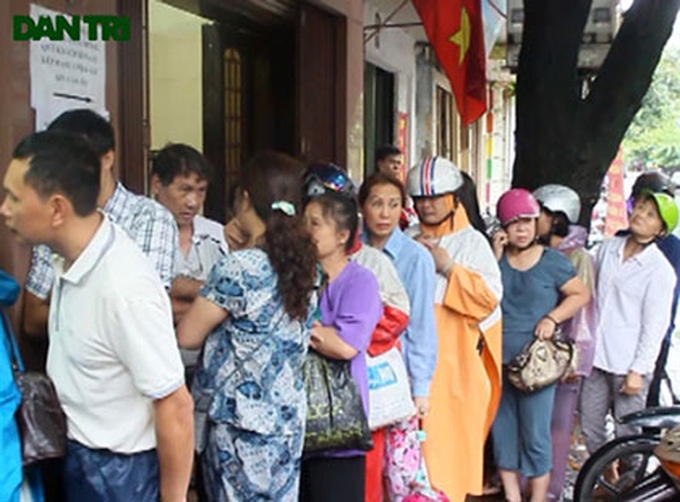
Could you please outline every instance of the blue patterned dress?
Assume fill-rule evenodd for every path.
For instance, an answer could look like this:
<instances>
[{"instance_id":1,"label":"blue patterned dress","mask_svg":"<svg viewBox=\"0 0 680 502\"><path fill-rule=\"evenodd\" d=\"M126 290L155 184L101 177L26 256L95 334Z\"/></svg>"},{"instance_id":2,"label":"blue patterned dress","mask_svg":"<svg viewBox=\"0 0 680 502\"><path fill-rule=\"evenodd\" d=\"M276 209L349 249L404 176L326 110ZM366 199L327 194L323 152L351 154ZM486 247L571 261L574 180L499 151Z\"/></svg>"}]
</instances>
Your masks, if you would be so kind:
<instances>
[{"instance_id":1,"label":"blue patterned dress","mask_svg":"<svg viewBox=\"0 0 680 502\"><path fill-rule=\"evenodd\" d=\"M302 369L310 337L311 317L304 323L293 320L286 314L278 288L278 278L265 252L257 248L235 252L223 258L214 266L206 283L201 291L201 295L227 311L230 316L207 337L199 370L196 375L193 390L197 413L197 446L201 453L206 489L211 501L297 501L306 408L306 400ZM207 418L204 429L200 424L201 411Z\"/></svg>"}]
</instances>

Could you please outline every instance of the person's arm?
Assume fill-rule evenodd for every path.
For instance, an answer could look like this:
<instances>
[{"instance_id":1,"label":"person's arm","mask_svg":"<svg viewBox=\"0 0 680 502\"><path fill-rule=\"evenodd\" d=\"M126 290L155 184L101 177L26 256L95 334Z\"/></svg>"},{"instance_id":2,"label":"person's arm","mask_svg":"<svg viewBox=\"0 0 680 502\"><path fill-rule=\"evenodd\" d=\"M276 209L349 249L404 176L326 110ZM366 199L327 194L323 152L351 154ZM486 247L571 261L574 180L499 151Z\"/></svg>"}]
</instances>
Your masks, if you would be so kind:
<instances>
[{"instance_id":1,"label":"person's arm","mask_svg":"<svg viewBox=\"0 0 680 502\"><path fill-rule=\"evenodd\" d=\"M562 301L552 310L538 322L535 331L536 336L542 339L548 339L552 337L557 326L573 316L590 301L591 295L587 287L580 278L574 277L561 285L560 290L562 297Z\"/></svg>"},{"instance_id":2,"label":"person's arm","mask_svg":"<svg viewBox=\"0 0 680 502\"><path fill-rule=\"evenodd\" d=\"M162 502L185 501L188 490L192 467L194 446L193 423L193 401L185 385L167 396L154 401L154 414L157 449L160 471L160 493Z\"/></svg>"},{"instance_id":3,"label":"person's arm","mask_svg":"<svg viewBox=\"0 0 680 502\"><path fill-rule=\"evenodd\" d=\"M40 298L27 290L25 290L23 304L23 318L22 323L23 333L30 338L41 339L47 337L49 309L50 301L49 296L45 299Z\"/></svg>"},{"instance_id":4,"label":"person's arm","mask_svg":"<svg viewBox=\"0 0 680 502\"><path fill-rule=\"evenodd\" d=\"M228 315L227 311L206 298L198 297L193 303L191 307L177 327L178 344L183 348L190 349L199 349L202 345L208 335L215 327L226 319Z\"/></svg>"},{"instance_id":5,"label":"person's arm","mask_svg":"<svg viewBox=\"0 0 680 502\"><path fill-rule=\"evenodd\" d=\"M432 254L435 261L437 272L447 278L447 286L442 303L446 307L461 315L480 321L488 317L499 305L502 294L502 284L499 266L487 241L482 235L476 232L469 235L470 239L466 244L466 249L460 263L453 260L445 249L439 246L432 247Z\"/></svg>"},{"instance_id":6,"label":"person's arm","mask_svg":"<svg viewBox=\"0 0 680 502\"><path fill-rule=\"evenodd\" d=\"M142 224L134 230L133 240L137 243L141 250L152 262L161 279L166 291L170 292L175 272L175 262L176 254L179 250L179 234L175 219L167 209L154 201L154 210Z\"/></svg>"},{"instance_id":7,"label":"person's arm","mask_svg":"<svg viewBox=\"0 0 680 502\"><path fill-rule=\"evenodd\" d=\"M673 300L673 293L676 281L674 273L670 273L670 267L665 267L655 274L644 294L641 307L641 332L638 341L633 362L629 370L640 375L651 373L654 369L659 350L669 324L670 313Z\"/></svg>"},{"instance_id":8,"label":"person's arm","mask_svg":"<svg viewBox=\"0 0 680 502\"><path fill-rule=\"evenodd\" d=\"M310 342L310 346L315 350L325 356L334 359L349 360L355 357L359 351L344 341L339 335L334 327L326 327L317 322L312 329L312 334Z\"/></svg>"},{"instance_id":9,"label":"person's arm","mask_svg":"<svg viewBox=\"0 0 680 502\"><path fill-rule=\"evenodd\" d=\"M102 314L107 316L104 323L106 336L113 352L129 373L135 386L141 394L154 403L154 421L160 465L160 477L162 500L174 501L185 500L190 476L193 453L193 416L192 402L184 383L184 371L172 323L172 316L168 299L156 282L142 277L128 294L111 297L103 307Z\"/></svg>"},{"instance_id":10,"label":"person's arm","mask_svg":"<svg viewBox=\"0 0 680 502\"><path fill-rule=\"evenodd\" d=\"M171 292L171 297L191 302L195 300L198 296L200 289L203 285L204 281L197 280L186 276L178 276L173 281Z\"/></svg>"},{"instance_id":11,"label":"person's arm","mask_svg":"<svg viewBox=\"0 0 680 502\"><path fill-rule=\"evenodd\" d=\"M407 331L408 351L406 355L406 363L411 382L414 397L425 397L429 396L431 382L436 368L438 345L438 335L434 307L435 277L435 265L430 255L423 253L415 262L406 282L410 299L411 312Z\"/></svg>"},{"instance_id":12,"label":"person's arm","mask_svg":"<svg viewBox=\"0 0 680 502\"><path fill-rule=\"evenodd\" d=\"M52 251L44 245L39 245L32 248L31 265L26 281L22 313L22 328L25 335L35 339L43 339L47 336L50 299L50 294L54 279L54 275L51 262Z\"/></svg>"},{"instance_id":13,"label":"person's arm","mask_svg":"<svg viewBox=\"0 0 680 502\"><path fill-rule=\"evenodd\" d=\"M180 323L196 298L204 282L185 276L178 276L173 281L172 288L170 292L174 321L176 325Z\"/></svg>"}]
</instances>

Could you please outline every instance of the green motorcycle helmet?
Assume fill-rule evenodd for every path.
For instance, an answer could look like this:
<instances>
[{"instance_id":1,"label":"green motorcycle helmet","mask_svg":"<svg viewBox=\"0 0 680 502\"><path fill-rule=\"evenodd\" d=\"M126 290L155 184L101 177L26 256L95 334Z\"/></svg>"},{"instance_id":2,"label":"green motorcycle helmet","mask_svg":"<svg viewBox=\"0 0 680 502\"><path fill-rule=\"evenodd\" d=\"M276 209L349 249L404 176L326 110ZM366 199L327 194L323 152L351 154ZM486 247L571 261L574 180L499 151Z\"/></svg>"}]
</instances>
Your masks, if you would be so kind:
<instances>
[{"instance_id":1,"label":"green motorcycle helmet","mask_svg":"<svg viewBox=\"0 0 680 502\"><path fill-rule=\"evenodd\" d=\"M642 194L652 198L655 202L662 220L664 224L667 234L670 234L677 226L679 218L679 213L678 208L673 197L672 197L666 193L660 192L654 192L650 190L643 190Z\"/></svg>"}]
</instances>

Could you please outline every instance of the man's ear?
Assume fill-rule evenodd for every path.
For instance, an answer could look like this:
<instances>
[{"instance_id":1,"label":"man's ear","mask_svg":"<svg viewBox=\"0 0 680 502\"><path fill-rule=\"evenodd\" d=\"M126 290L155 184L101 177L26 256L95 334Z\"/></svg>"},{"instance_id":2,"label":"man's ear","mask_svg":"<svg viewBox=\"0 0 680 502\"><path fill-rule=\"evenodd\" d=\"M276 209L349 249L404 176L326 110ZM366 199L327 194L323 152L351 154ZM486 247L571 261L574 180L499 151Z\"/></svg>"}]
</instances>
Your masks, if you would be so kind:
<instances>
[{"instance_id":1,"label":"man's ear","mask_svg":"<svg viewBox=\"0 0 680 502\"><path fill-rule=\"evenodd\" d=\"M450 195L452 198L453 205L454 211L458 208L459 203L459 199L455 193L451 193Z\"/></svg>"},{"instance_id":2,"label":"man's ear","mask_svg":"<svg viewBox=\"0 0 680 502\"><path fill-rule=\"evenodd\" d=\"M162 185L161 181L158 175L156 174L152 174L151 179L151 194L157 197L161 189Z\"/></svg>"},{"instance_id":3,"label":"man's ear","mask_svg":"<svg viewBox=\"0 0 680 502\"><path fill-rule=\"evenodd\" d=\"M67 198L60 194L55 194L50 197L49 204L52 211L52 227L58 227L62 226L69 216L75 212L71 203Z\"/></svg>"},{"instance_id":4,"label":"man's ear","mask_svg":"<svg viewBox=\"0 0 680 502\"><path fill-rule=\"evenodd\" d=\"M115 154L113 150L110 150L101 156L100 161L101 166L102 170L109 171L107 172L112 172L115 159Z\"/></svg>"},{"instance_id":5,"label":"man's ear","mask_svg":"<svg viewBox=\"0 0 680 502\"><path fill-rule=\"evenodd\" d=\"M340 237L340 240L343 246L344 247L345 247L351 236L350 230L346 229L342 230L339 230L338 233Z\"/></svg>"},{"instance_id":6,"label":"man's ear","mask_svg":"<svg viewBox=\"0 0 680 502\"><path fill-rule=\"evenodd\" d=\"M244 205L243 208L244 213L254 207L253 206L251 198L249 194L246 190L243 190L240 196L241 197L237 197L237 201Z\"/></svg>"}]
</instances>

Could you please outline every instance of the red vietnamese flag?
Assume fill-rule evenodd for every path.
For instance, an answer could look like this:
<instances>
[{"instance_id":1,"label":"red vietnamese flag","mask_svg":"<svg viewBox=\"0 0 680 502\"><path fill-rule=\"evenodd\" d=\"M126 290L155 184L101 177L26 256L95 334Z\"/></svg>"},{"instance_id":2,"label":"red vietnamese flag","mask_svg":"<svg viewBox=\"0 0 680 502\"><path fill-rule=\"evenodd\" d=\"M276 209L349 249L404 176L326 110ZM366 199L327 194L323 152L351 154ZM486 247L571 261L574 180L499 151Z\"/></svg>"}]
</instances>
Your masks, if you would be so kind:
<instances>
[{"instance_id":1,"label":"red vietnamese flag","mask_svg":"<svg viewBox=\"0 0 680 502\"><path fill-rule=\"evenodd\" d=\"M414 5L422 21L424 29L441 65L450 81L455 95L458 109L463 123L467 125L478 119L486 110L486 58L482 17L481 0L413 0Z\"/></svg>"}]
</instances>

